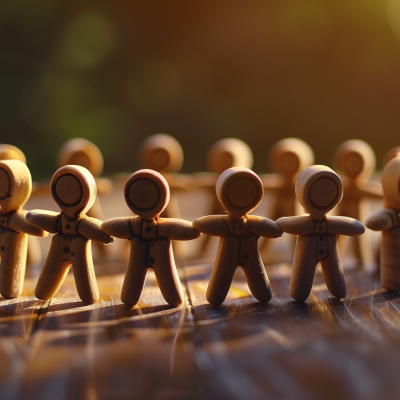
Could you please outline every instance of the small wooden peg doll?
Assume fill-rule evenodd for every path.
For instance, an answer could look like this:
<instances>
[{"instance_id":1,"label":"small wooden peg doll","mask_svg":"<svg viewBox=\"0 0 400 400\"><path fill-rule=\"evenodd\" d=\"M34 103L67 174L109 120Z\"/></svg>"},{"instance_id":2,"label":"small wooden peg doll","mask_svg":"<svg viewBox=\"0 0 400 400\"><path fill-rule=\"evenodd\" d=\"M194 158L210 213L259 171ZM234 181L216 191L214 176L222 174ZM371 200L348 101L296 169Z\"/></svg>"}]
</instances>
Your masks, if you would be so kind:
<instances>
[{"instance_id":1,"label":"small wooden peg doll","mask_svg":"<svg viewBox=\"0 0 400 400\"><path fill-rule=\"evenodd\" d=\"M170 196L168 184L165 178L158 172L148 169L142 169L132 174L128 179L125 186L124 194L127 206L138 216L134 217L116 218L105 221L102 225L103 231L110 235L120 238L129 240L131 248L129 261L121 293L121 301L130 307L138 303L141 295L149 268L153 269L162 294L167 303L174 307L183 303L183 292L176 268L170 240L191 240L201 236L189 221L171 218L160 218L159 216L167 206Z\"/></svg>"},{"instance_id":2,"label":"small wooden peg doll","mask_svg":"<svg viewBox=\"0 0 400 400\"><path fill-rule=\"evenodd\" d=\"M327 216L326 214L337 206L343 197L343 190L340 178L334 171L324 165L314 165L303 170L298 176L295 187L296 198L309 215L303 216L284 217L277 220L277 224L283 231L297 236L290 288L290 294L293 299L303 302L307 299L311 291L316 267L320 263L325 281L329 291L336 297L341 298L345 297L347 292L344 274L340 259L337 243L337 235L361 235L364 231L364 226L358 221L352 218L337 216Z\"/></svg>"},{"instance_id":3,"label":"small wooden peg doll","mask_svg":"<svg viewBox=\"0 0 400 400\"><path fill-rule=\"evenodd\" d=\"M337 214L364 221L367 217L366 213L367 211L362 199L383 199L383 194L381 185L369 180L375 170L376 158L373 150L369 144L361 140L350 140L345 142L336 150L334 158L335 166L342 178L344 192L342 201L337 208ZM372 269L376 268L370 239L366 234L361 236L352 238L351 243L354 254L363 266L370 264ZM343 240L339 239L339 250L342 246Z\"/></svg>"},{"instance_id":4,"label":"small wooden peg doll","mask_svg":"<svg viewBox=\"0 0 400 400\"><path fill-rule=\"evenodd\" d=\"M25 273L28 239L28 235L48 236L43 230L36 227L27 222L25 218L27 211L22 209L29 197L31 193L32 184L30 172L25 163L19 160L2 160L0 163L0 253L1 260L0 267L0 292L3 297L10 298L15 298L21 295Z\"/></svg>"},{"instance_id":5,"label":"small wooden peg doll","mask_svg":"<svg viewBox=\"0 0 400 400\"><path fill-rule=\"evenodd\" d=\"M99 177L103 169L104 162L102 153L96 145L86 139L80 138L75 138L66 142L61 149L58 155L58 166L61 167L67 165L79 165L86 168L94 176L98 194L102 194L110 192L112 189L112 183L109 179ZM100 201L98 196L93 205L87 213L87 216L103 220L105 220ZM94 242L93 244L99 253L104 257L107 253L107 247L100 243Z\"/></svg>"},{"instance_id":6,"label":"small wooden peg doll","mask_svg":"<svg viewBox=\"0 0 400 400\"><path fill-rule=\"evenodd\" d=\"M250 147L242 140L235 138L226 138L216 142L209 150L207 156L207 164L210 172L206 173L199 173L195 174L197 186L207 189L210 193L211 200L209 210L207 214L211 215L224 214L225 210L215 193L215 186L219 175L227 169L234 167L240 167L251 168L253 165L253 154ZM211 239L211 235L203 235L200 246L199 253L203 254L206 250Z\"/></svg>"},{"instance_id":7,"label":"small wooden peg doll","mask_svg":"<svg viewBox=\"0 0 400 400\"><path fill-rule=\"evenodd\" d=\"M282 232L274 222L266 218L247 214L257 207L263 197L263 187L260 179L252 170L242 167L233 167L223 172L218 179L216 186L216 192L219 200L228 212L228 215L214 215L197 218L192 225L201 232L215 236L221 236L217 254L206 295L208 302L214 305L222 304L228 293L236 268L240 266L243 270L251 292L256 299L262 302L268 302L272 296L269 280L258 250L258 240L260 236L275 238L281 236Z\"/></svg>"},{"instance_id":8,"label":"small wooden peg doll","mask_svg":"<svg viewBox=\"0 0 400 400\"><path fill-rule=\"evenodd\" d=\"M154 170L162 174L169 186L171 195L168 205L163 212L162 216L166 218L181 218L181 213L179 207L177 195L179 191L191 189L194 184L194 180L191 176L179 173L182 167L184 158L184 154L181 146L175 138L167 134L161 133L150 136L143 142L139 151L139 156L141 168ZM185 242L181 241L173 241L174 252L176 259L185 259L187 254L187 247Z\"/></svg>"},{"instance_id":9,"label":"small wooden peg doll","mask_svg":"<svg viewBox=\"0 0 400 400\"><path fill-rule=\"evenodd\" d=\"M61 209L61 213L41 210L34 210L29 212L26 217L29 222L36 226L54 234L49 252L35 289L35 296L42 300L51 299L58 291L68 272L71 264L79 296L84 303L92 303L99 299L99 294L93 264L90 240L105 244L111 243L114 239L101 230L102 221L85 215L92 206L96 198L96 184L93 176L86 168L76 165L67 165L57 170L51 179L51 192L54 200Z\"/></svg>"},{"instance_id":10,"label":"small wooden peg doll","mask_svg":"<svg viewBox=\"0 0 400 400\"><path fill-rule=\"evenodd\" d=\"M381 256L380 271L381 286L386 289L392 291L400 291L400 157L396 156L387 162L382 172L381 180L384 196L384 209L376 212L367 218L365 223L368 228L375 231L382 231L381 245L380 258Z\"/></svg>"},{"instance_id":11,"label":"small wooden peg doll","mask_svg":"<svg viewBox=\"0 0 400 400\"><path fill-rule=\"evenodd\" d=\"M270 165L275 174L266 174L260 176L265 190L273 195L273 203L269 208L266 216L275 221L279 218L289 215L298 215L302 213L295 196L295 184L298 174L305 168L314 163L314 154L312 148L303 140L296 138L286 138L277 142L271 149L268 156ZM260 249L261 251L267 248L269 241L268 237L260 240ZM292 245L294 250L294 242Z\"/></svg>"},{"instance_id":12,"label":"small wooden peg doll","mask_svg":"<svg viewBox=\"0 0 400 400\"><path fill-rule=\"evenodd\" d=\"M28 235L28 245L26 265L34 265L38 264L41 260L42 256L41 249L38 237L32 235ZM6 144L0 144L0 160L17 160L21 161L26 165L26 158L23 152L18 148L12 145ZM32 189L32 195L34 192L34 186Z\"/></svg>"}]
</instances>

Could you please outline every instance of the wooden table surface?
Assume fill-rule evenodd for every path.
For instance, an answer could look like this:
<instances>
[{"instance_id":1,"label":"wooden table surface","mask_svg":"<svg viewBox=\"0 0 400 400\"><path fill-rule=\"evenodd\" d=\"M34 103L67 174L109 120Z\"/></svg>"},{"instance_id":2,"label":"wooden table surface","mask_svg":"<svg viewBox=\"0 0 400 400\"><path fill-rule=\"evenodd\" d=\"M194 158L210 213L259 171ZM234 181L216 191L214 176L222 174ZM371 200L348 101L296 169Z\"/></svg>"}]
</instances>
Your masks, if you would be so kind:
<instances>
[{"instance_id":1,"label":"wooden table surface","mask_svg":"<svg viewBox=\"0 0 400 400\"><path fill-rule=\"evenodd\" d=\"M120 255L123 244L118 242L108 259L95 261L101 299L97 304L87 305L79 301L71 272L54 300L39 301L33 295L40 265L28 269L23 296L13 300L0 299L0 399L202 399L386 399L398 399L400 391L400 294L381 290L377 276L364 270L350 269L346 271L348 297L341 301L331 297L325 286L321 273L317 272L312 292L306 303L298 304L289 297L290 264L283 262L268 267L274 297L268 305L257 302L250 294L242 272L238 269L226 301L218 308L206 303L205 294L212 266L215 243L209 255L179 263L179 271L185 292L185 303L179 308L169 307L161 296L153 272L149 274L141 301L134 309L123 305L119 298L126 262ZM113 193L102 198L106 216L129 215L120 200L120 189L117 185ZM188 202L189 194L184 194L182 201L184 217L192 219L204 212L206 198L196 210L196 201ZM27 208L51 208L51 200L40 197L29 201ZM49 242L46 238L41 242L45 257ZM190 243L189 254L195 254L196 243Z\"/></svg>"}]
</instances>

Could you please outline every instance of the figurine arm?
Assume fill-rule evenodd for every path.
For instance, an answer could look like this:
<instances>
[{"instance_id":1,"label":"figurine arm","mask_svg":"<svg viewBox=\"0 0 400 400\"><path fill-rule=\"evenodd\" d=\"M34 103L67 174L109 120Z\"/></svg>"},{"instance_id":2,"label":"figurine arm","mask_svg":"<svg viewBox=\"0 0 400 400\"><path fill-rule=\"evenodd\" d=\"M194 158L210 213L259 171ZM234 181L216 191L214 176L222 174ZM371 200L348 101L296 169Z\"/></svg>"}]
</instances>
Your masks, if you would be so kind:
<instances>
[{"instance_id":1,"label":"figurine arm","mask_svg":"<svg viewBox=\"0 0 400 400\"><path fill-rule=\"evenodd\" d=\"M54 234L58 232L57 228L58 220L60 213L55 212L51 211L39 210L33 210L26 213L26 218L28 222L37 227L46 231Z\"/></svg>"},{"instance_id":2,"label":"figurine arm","mask_svg":"<svg viewBox=\"0 0 400 400\"><path fill-rule=\"evenodd\" d=\"M314 232L315 220L310 216L293 216L291 217L285 217L279 218L276 222L279 228L283 231L290 234L299 235L305 235L310 234Z\"/></svg>"},{"instance_id":3,"label":"figurine arm","mask_svg":"<svg viewBox=\"0 0 400 400\"><path fill-rule=\"evenodd\" d=\"M106 221L101 224L101 229L108 234L122 239L130 239L133 235L133 231L131 223L132 223L132 219L137 217L122 217L118 218L114 218Z\"/></svg>"},{"instance_id":4,"label":"figurine arm","mask_svg":"<svg viewBox=\"0 0 400 400\"><path fill-rule=\"evenodd\" d=\"M249 231L259 236L271 238L275 238L280 237L284 232L279 228L275 222L267 218L256 216L250 215L246 217L248 221L249 225Z\"/></svg>"},{"instance_id":5,"label":"figurine arm","mask_svg":"<svg viewBox=\"0 0 400 400\"><path fill-rule=\"evenodd\" d=\"M194 228L191 222L186 220L171 218L160 218L157 220L158 232L158 236L166 237L172 240L192 240L198 238L201 234L198 230Z\"/></svg>"},{"instance_id":6,"label":"figurine arm","mask_svg":"<svg viewBox=\"0 0 400 400\"><path fill-rule=\"evenodd\" d=\"M165 174L164 178L165 177L171 189L189 190L194 188L196 185L196 181L194 177L190 175L180 174L168 173L170 174Z\"/></svg>"},{"instance_id":7,"label":"figurine arm","mask_svg":"<svg viewBox=\"0 0 400 400\"><path fill-rule=\"evenodd\" d=\"M193 223L193 227L199 231L203 233L215 236L225 236L228 232L227 228L223 220L224 216L218 215L210 215L212 216L207 216L196 219Z\"/></svg>"},{"instance_id":8,"label":"figurine arm","mask_svg":"<svg viewBox=\"0 0 400 400\"><path fill-rule=\"evenodd\" d=\"M259 176L262 182L263 186L265 190L274 190L279 189L283 186L283 181L281 177L277 174L263 174Z\"/></svg>"},{"instance_id":9,"label":"figurine arm","mask_svg":"<svg viewBox=\"0 0 400 400\"><path fill-rule=\"evenodd\" d=\"M20 232L29 234L29 235L45 237L48 236L48 232L45 231L35 226L28 222L26 218L27 210L17 210L11 217L9 221L9 227L14 230Z\"/></svg>"},{"instance_id":10,"label":"figurine arm","mask_svg":"<svg viewBox=\"0 0 400 400\"><path fill-rule=\"evenodd\" d=\"M103 244L108 244L113 242L115 240L105 232L101 230L102 221L91 217L85 216L81 218L78 227L78 233L90 240Z\"/></svg>"},{"instance_id":11,"label":"figurine arm","mask_svg":"<svg viewBox=\"0 0 400 400\"><path fill-rule=\"evenodd\" d=\"M97 191L98 194L102 194L109 193L112 189L113 188L113 184L111 180L107 178L96 178L95 181L96 181Z\"/></svg>"},{"instance_id":12,"label":"figurine arm","mask_svg":"<svg viewBox=\"0 0 400 400\"><path fill-rule=\"evenodd\" d=\"M370 198L373 199L383 199L383 193L382 186L376 182L368 181L364 183L360 189L364 197Z\"/></svg>"},{"instance_id":13,"label":"figurine arm","mask_svg":"<svg viewBox=\"0 0 400 400\"><path fill-rule=\"evenodd\" d=\"M369 229L376 231L381 231L390 229L393 225L393 221L390 214L389 210L383 209L385 210L380 210L376 212L371 215L366 219L365 224Z\"/></svg>"},{"instance_id":14,"label":"figurine arm","mask_svg":"<svg viewBox=\"0 0 400 400\"><path fill-rule=\"evenodd\" d=\"M365 228L363 224L357 220L352 218L341 216L326 216L327 224L327 233L332 234L337 234L349 236L355 236L363 234L365 232Z\"/></svg>"}]
</instances>

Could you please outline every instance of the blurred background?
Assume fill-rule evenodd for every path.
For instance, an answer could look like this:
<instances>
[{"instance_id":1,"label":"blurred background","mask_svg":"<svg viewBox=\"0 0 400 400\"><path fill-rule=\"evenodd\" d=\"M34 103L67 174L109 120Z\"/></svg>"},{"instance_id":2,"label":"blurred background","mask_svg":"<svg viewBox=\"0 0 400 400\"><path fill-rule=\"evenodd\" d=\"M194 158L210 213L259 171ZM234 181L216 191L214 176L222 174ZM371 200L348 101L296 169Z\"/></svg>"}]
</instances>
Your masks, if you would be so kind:
<instances>
[{"instance_id":1,"label":"blurred background","mask_svg":"<svg viewBox=\"0 0 400 400\"><path fill-rule=\"evenodd\" d=\"M144 138L153 133L165 132L177 137L185 152L184 172L206 170L205 153L212 143L224 137L237 137L247 141L254 151L256 172L268 172L267 155L270 147L281 138L291 136L302 138L314 148L317 163L330 165L335 148L346 139L360 138L370 143L376 151L379 168L386 150L400 143L400 0L252 0L242 1L230 0L191 2L180 0L142 2L98 0L1 0L0 5L0 100L1 142L17 145L25 152L34 179L47 179L56 169L56 152L68 138L83 137L96 143L105 155L105 174L136 170L138 147Z\"/></svg>"}]
</instances>

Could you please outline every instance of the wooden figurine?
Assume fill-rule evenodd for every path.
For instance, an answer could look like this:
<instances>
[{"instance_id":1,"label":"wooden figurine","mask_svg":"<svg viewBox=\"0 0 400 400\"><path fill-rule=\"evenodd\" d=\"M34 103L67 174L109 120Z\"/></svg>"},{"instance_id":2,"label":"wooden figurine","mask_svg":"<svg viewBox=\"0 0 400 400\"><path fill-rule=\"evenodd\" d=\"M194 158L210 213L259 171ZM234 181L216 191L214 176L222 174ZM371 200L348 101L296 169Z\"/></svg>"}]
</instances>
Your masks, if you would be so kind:
<instances>
[{"instance_id":1,"label":"wooden figurine","mask_svg":"<svg viewBox=\"0 0 400 400\"><path fill-rule=\"evenodd\" d=\"M46 236L45 232L27 222L25 218L27 211L22 208L30 196L32 186L31 175L25 163L19 160L2 160L0 163L0 255L1 259L0 268L0 292L3 297L8 298L15 298L21 295L23 287L25 273L28 241L28 235Z\"/></svg>"},{"instance_id":2,"label":"wooden figurine","mask_svg":"<svg viewBox=\"0 0 400 400\"><path fill-rule=\"evenodd\" d=\"M121 301L129 306L134 306L139 301L149 268L153 269L162 294L167 303L172 306L177 306L183 303L183 292L176 268L170 240L193 240L201 235L192 225L191 222L179 219L158 217L167 207L170 197L170 193L167 181L160 173L149 169L142 169L132 174L128 179L125 186L124 194L127 205L138 216L110 219L102 224L103 231L110 235L130 241L130 256L121 294Z\"/></svg>"},{"instance_id":3,"label":"wooden figurine","mask_svg":"<svg viewBox=\"0 0 400 400\"><path fill-rule=\"evenodd\" d=\"M295 194L300 204L309 215L301 216L284 217L277 220L277 224L283 231L297 236L290 287L290 294L292 298L300 302L304 302L311 292L316 266L320 263L326 284L332 295L339 298L344 298L347 292L345 279L337 245L337 235L361 235L364 231L364 226L358 221L352 218L339 216L327 216L326 214L337 206L343 197L343 189L340 177L330 168L320 165L314 165L303 170L298 176L295 187Z\"/></svg>"},{"instance_id":4,"label":"wooden figurine","mask_svg":"<svg viewBox=\"0 0 400 400\"><path fill-rule=\"evenodd\" d=\"M381 286L386 289L392 291L400 291L400 189L400 157L396 156L387 162L382 172L381 180L384 196L384 209L376 212L367 218L365 223L368 228L375 231L382 231L380 258L380 272Z\"/></svg>"},{"instance_id":5,"label":"wooden figurine","mask_svg":"<svg viewBox=\"0 0 400 400\"><path fill-rule=\"evenodd\" d=\"M37 236L29 235L27 239L28 243L27 258L26 262L27 266L33 265L37 265L41 261L42 257L41 249L39 241ZM26 164L26 158L23 152L18 148L12 145L6 144L0 144L0 160L17 160L21 161ZM32 187L32 194L34 191L34 187Z\"/></svg>"},{"instance_id":6,"label":"wooden figurine","mask_svg":"<svg viewBox=\"0 0 400 400\"><path fill-rule=\"evenodd\" d=\"M199 173L195 174L197 186L206 189L209 193L211 198L209 210L206 214L213 215L226 213L224 208L216 196L215 187L219 175L227 169L234 167L240 167L251 168L253 165L253 154L250 147L242 140L235 138L226 138L216 142L209 150L207 156L207 164L210 172L206 173ZM210 235L203 235L200 245L199 254L204 254L208 247L211 237Z\"/></svg>"},{"instance_id":7,"label":"wooden figurine","mask_svg":"<svg viewBox=\"0 0 400 400\"><path fill-rule=\"evenodd\" d=\"M180 191L190 189L194 186L194 180L191 176L179 173L182 167L184 158L184 154L181 146L175 138L167 134L161 133L150 136L143 142L139 151L139 156L141 168L154 170L162 174L169 186L170 190L170 200L162 215L164 218L180 218L181 214L178 202L177 193ZM187 247L185 241L173 241L173 245L175 258L181 260L186 258L187 252Z\"/></svg>"},{"instance_id":8,"label":"wooden figurine","mask_svg":"<svg viewBox=\"0 0 400 400\"><path fill-rule=\"evenodd\" d=\"M303 140L296 138L286 138L277 142L271 149L268 157L271 168L275 174L265 174L260 176L265 190L272 195L272 203L265 215L269 218L275 221L279 218L289 215L298 215L302 213L295 196L295 184L298 174L305 168L314 163L314 154L312 148ZM267 249L269 242L269 238L264 238L260 240L260 249L262 253ZM291 245L294 250L294 241Z\"/></svg>"},{"instance_id":9,"label":"wooden figurine","mask_svg":"<svg viewBox=\"0 0 400 400\"><path fill-rule=\"evenodd\" d=\"M102 221L85 215L94 204L96 197L96 184L93 176L86 168L76 165L67 165L57 170L53 176L50 184L52 197L60 208L62 213L42 210L34 210L29 212L26 217L29 222L36 226L54 234L48 255L38 280L35 291L36 297L42 300L51 299L58 291L68 272L71 265L73 270L76 285L79 296L84 303L92 303L100 299L93 264L90 240L105 244L112 243L114 239L101 230Z\"/></svg>"},{"instance_id":10,"label":"wooden figurine","mask_svg":"<svg viewBox=\"0 0 400 400\"><path fill-rule=\"evenodd\" d=\"M370 145L364 141L360 140L349 140L340 145L336 151L334 157L334 164L341 177L343 185L343 198L337 209L337 214L363 221L366 219L368 211L364 199L383 199L383 194L381 185L375 182L369 180L375 170L376 160L374 152ZM367 235L360 235L362 236L350 238L350 242L353 253L359 261L361 266L369 266L369 269L376 270L376 266L371 244L371 238ZM344 241L339 237L339 250L343 247Z\"/></svg>"},{"instance_id":11,"label":"wooden figurine","mask_svg":"<svg viewBox=\"0 0 400 400\"><path fill-rule=\"evenodd\" d=\"M73 138L65 143L58 153L58 166L62 167L66 165L79 165L86 168L94 176L98 194L104 194L110 192L112 189L112 183L109 179L100 177L104 163L103 156L99 148L91 142L82 138ZM105 220L99 197L97 197L93 205L87 213L87 216L99 219L100 220ZM101 256L105 256L107 253L107 247L100 243L94 242L93 245Z\"/></svg>"},{"instance_id":12,"label":"wooden figurine","mask_svg":"<svg viewBox=\"0 0 400 400\"><path fill-rule=\"evenodd\" d=\"M229 215L214 215L197 218L192 225L201 232L215 236L220 236L220 242L216 258L207 290L206 297L209 302L214 305L222 304L228 293L236 268L240 266L243 270L251 292L256 299L262 302L268 302L272 296L269 280L258 250L258 240L260 236L273 238L280 237L282 233L281 229L271 220L259 216L247 215L256 208L263 198L263 187L260 178L252 170L242 167L234 167L224 171L217 180L216 191L219 200Z\"/></svg>"}]
</instances>

